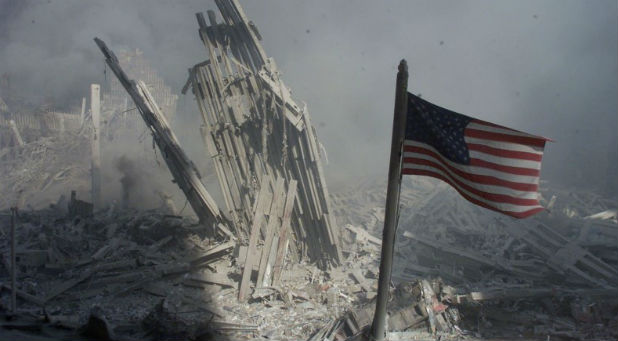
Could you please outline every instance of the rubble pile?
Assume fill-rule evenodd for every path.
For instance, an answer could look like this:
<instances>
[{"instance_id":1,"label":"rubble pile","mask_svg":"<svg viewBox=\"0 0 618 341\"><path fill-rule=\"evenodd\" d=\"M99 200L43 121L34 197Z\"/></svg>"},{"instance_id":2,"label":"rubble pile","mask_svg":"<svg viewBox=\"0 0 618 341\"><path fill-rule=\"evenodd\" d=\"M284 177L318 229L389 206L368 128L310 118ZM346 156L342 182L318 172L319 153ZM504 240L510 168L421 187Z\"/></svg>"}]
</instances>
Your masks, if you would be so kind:
<instances>
[{"instance_id":1,"label":"rubble pile","mask_svg":"<svg viewBox=\"0 0 618 341\"><path fill-rule=\"evenodd\" d=\"M433 272L454 283L466 283L498 279L502 282L508 282L531 285L571 285L577 287L587 287L614 288L618 280L618 270L616 266L618 232L616 223L590 218L582 218L597 212L606 212L612 203L599 197L585 202L596 204L582 205L584 195L560 193L546 190L544 196L553 197L554 204L549 210L529 219L515 220L490 212L458 199L454 191L444 190L426 199L418 213L400 219L399 251L403 257L421 268L409 267L402 270L408 274ZM593 252L601 246L610 247L614 249L597 256ZM572 214L578 209L579 214Z\"/></svg>"},{"instance_id":2,"label":"rubble pile","mask_svg":"<svg viewBox=\"0 0 618 341\"><path fill-rule=\"evenodd\" d=\"M588 192L576 192L550 188L545 184L542 189L543 203L548 209L532 218L517 220L480 208L463 200L447 185L429 179L415 178L404 180L393 276L395 284L422 286L422 282L433 279L445 285L432 285L439 301L434 301L434 313L443 312L443 306L457 309L460 319L445 319L447 328L439 329L428 317L420 324L408 324L405 328L391 319L398 314L390 308L390 331L405 331L401 337L423 337L421 333L447 331L450 337L466 335L474 337L556 337L566 339L616 339L615 327L618 323L618 262L618 226L613 201ZM344 239L349 257L362 257L374 248L375 257L379 257L380 229L382 225L385 184L362 180L357 188L335 194L333 201L345 225ZM363 310L372 312L372 308L357 308L326 326L320 335L350 337L372 321L363 318ZM404 300L411 310L417 300L401 299L398 286L392 293L390 306L395 306ZM377 263L368 263L372 270L377 268Z\"/></svg>"},{"instance_id":3,"label":"rubble pile","mask_svg":"<svg viewBox=\"0 0 618 341\"><path fill-rule=\"evenodd\" d=\"M222 320L223 315L212 301L217 294L225 295L225 290L235 286L228 276L236 272L231 258L236 242L227 240L215 240L205 237L204 228L191 219L149 211L118 210L113 207L97 212L92 216L70 216L70 211L56 208L19 213L17 232L18 296L22 301L20 311L43 314L46 320L53 321L67 329L85 324L95 306L117 330L116 334L141 338L152 334L158 340L157 331L147 327L162 306L187 324L197 321L210 321L227 325L210 329L216 330L240 325L232 320ZM8 257L3 257L2 282L8 283ZM2 231L4 237L8 235L9 221L3 214ZM8 254L8 238L2 238L2 255ZM2 306L7 307L7 295L2 296ZM4 284L3 289L10 289Z\"/></svg>"},{"instance_id":4,"label":"rubble pile","mask_svg":"<svg viewBox=\"0 0 618 341\"><path fill-rule=\"evenodd\" d=\"M183 217L157 212L127 210L131 191L137 188L131 167L117 167L122 174L122 211L114 204L104 209L101 198L101 136L111 136L112 124L100 128L99 84L91 85L91 156L91 192L77 191L92 198L92 203L81 200L72 191L70 201L60 200L46 209L23 212L19 218L18 237L11 240L19 245L19 298L41 310L47 321L78 319L84 333L110 339L115 337L202 339L214 333L235 333L241 336L292 339L304 338L323 323L351 306L357 300L355 287L337 287L344 275L325 272L329 267L342 263L339 230L331 213L330 200L321 164L321 148L307 110L296 105L280 78L273 60L266 57L259 42L257 30L235 0L216 1L224 23L218 24L215 13L209 10L209 26L201 13L197 15L201 38L209 50L210 60L193 67L189 82L205 120L202 133L215 166L227 210L222 211L206 190L195 166L182 149L146 83L128 79L114 53L99 39L95 39L107 63L134 102L178 187L199 219L199 223L186 221ZM16 268L5 259L6 276ZM3 327L19 329L20 324L12 322ZM61 323L65 328L74 329L75 323ZM10 244L3 238L5 254ZM356 271L355 281L364 275Z\"/></svg>"},{"instance_id":5,"label":"rubble pile","mask_svg":"<svg viewBox=\"0 0 618 341\"><path fill-rule=\"evenodd\" d=\"M358 230L354 227L359 227L373 235L378 236L382 234L384 215L384 204L386 200L386 179L379 180L375 177L368 177L354 181L353 185L343 186L332 194L332 198L335 215L339 224L346 226L343 237L348 238L355 234L352 230ZM421 177L407 179L402 184L400 196L400 211L402 217L410 216L416 213L427 198L442 190L442 187L436 187L436 182L430 179Z\"/></svg>"},{"instance_id":6,"label":"rubble pile","mask_svg":"<svg viewBox=\"0 0 618 341\"><path fill-rule=\"evenodd\" d=\"M81 192L90 188L89 178L90 160L90 153L88 141L83 135L69 133L60 136L42 137L21 146L14 146L0 149L0 194L0 209L7 209L11 206L17 206L23 208L31 207L36 209L43 208L56 199L69 188L75 189Z\"/></svg>"},{"instance_id":7,"label":"rubble pile","mask_svg":"<svg viewBox=\"0 0 618 341\"><path fill-rule=\"evenodd\" d=\"M89 215L88 210L67 209L61 205L38 211L21 212L18 221L18 292L21 323L50 332L58 326L74 333L83 332L93 319L117 339L132 337L142 339L202 339L210 337L260 338L280 340L337 340L357 335L371 323L376 293L380 246L379 232L383 217L380 208L384 199L384 189L379 182L366 181L353 188L333 194L333 205L344 231L342 238L344 262L336 268L320 269L314 264L286 260L277 285L251 287L246 301L237 300L247 248L232 236L211 236L196 220L154 211L120 210L112 206ZM604 279L601 272L588 271L599 280L595 284L557 260L559 255L549 260L527 243L525 237L518 237L507 231L527 224L537 227L541 224L566 240L565 245L578 245L586 257L615 270L616 239L608 239L616 229L607 200L597 197L596 204L583 208L574 199L592 195L544 191L545 196L557 195L552 211L524 221L503 221L500 216L461 201L446 187L425 178L404 182L400 225L388 322L390 339L430 338L541 337L586 340L615 338L618 303L615 281ZM2 283L8 283L8 238L2 238ZM3 214L1 224L2 236L8 236L8 214ZM20 329L20 323L3 321L4 328ZM607 251L595 257L600 241ZM28 313L37 321L27 323L23 320ZM1 304L7 307L8 295L3 294ZM440 213L432 212L432 205L439 205ZM4 293L9 293L9 285L3 284Z\"/></svg>"},{"instance_id":8,"label":"rubble pile","mask_svg":"<svg viewBox=\"0 0 618 341\"><path fill-rule=\"evenodd\" d=\"M391 292L392 298L388 308L389 340L402 339L415 339L419 337L432 338L433 335L438 335L442 338L448 339L461 337L466 333L457 326L461 323L461 317L457 306L448 304L449 296L444 292L450 292L454 289L446 286L438 279L433 281L425 280L399 283ZM367 333L372 321L375 304L372 302L359 308L349 311L341 317L332 321L311 336L310 341L329 339L339 340L351 339L363 333Z\"/></svg>"},{"instance_id":9,"label":"rubble pile","mask_svg":"<svg viewBox=\"0 0 618 341\"><path fill-rule=\"evenodd\" d=\"M204 226L192 218L163 214L159 210L143 211L122 209L112 206L92 213L92 205L72 198L67 206L57 205L43 210L19 212L17 227L18 300L19 322L2 322L5 329L20 330L22 325L35 326L39 333L57 337L60 328L76 333L84 332L94 315L97 321L104 319L110 333L118 339L129 337L141 339L199 339L205 335L232 335L238 338L264 337L281 340L305 339L325 323L361 302L366 301L367 290L375 292L375 284L362 273L363 262L371 263L374 268L378 260L374 253L360 261L352 259L340 268L325 271L312 264L287 262L277 286L257 287L252 289L246 302L238 300L239 285L243 272L243 246L233 238L211 237ZM1 311L7 311L10 290L9 281L9 214L6 210L0 217L2 265L0 276L2 283ZM352 277L347 272L353 265L357 266Z\"/></svg>"}]
</instances>

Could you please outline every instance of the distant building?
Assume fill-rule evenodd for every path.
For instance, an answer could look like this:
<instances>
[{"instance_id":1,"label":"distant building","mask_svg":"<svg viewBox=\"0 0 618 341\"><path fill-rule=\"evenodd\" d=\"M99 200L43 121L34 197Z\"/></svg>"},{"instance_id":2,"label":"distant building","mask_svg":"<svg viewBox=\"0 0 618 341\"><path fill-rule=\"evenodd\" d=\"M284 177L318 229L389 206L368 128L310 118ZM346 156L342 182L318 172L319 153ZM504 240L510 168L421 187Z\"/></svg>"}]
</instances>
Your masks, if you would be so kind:
<instances>
[{"instance_id":1,"label":"distant building","mask_svg":"<svg viewBox=\"0 0 618 341\"><path fill-rule=\"evenodd\" d=\"M13 133L10 126L10 120L14 121L23 138L27 142L35 140L43 136L49 136L68 131L76 132L82 128L83 117L89 117L90 98L85 98L84 115L82 115L82 103L73 106L67 111L58 110L54 98L50 97L44 98L40 104L33 104L25 98L17 96L11 84L11 74L5 73L0 76L0 148L14 145ZM139 115L132 100L112 72L107 72L107 86L102 95L101 121L103 134L109 138L119 135L126 134L126 130L144 126L143 120ZM130 51L122 51L117 55L121 65L130 78L145 82L159 107L170 122L174 120L178 96L174 94L169 86L165 85L164 81L144 57L142 51L137 49ZM89 122L85 126L89 130Z\"/></svg>"},{"instance_id":2,"label":"distant building","mask_svg":"<svg viewBox=\"0 0 618 341\"><path fill-rule=\"evenodd\" d=\"M144 57L142 50L136 49L132 51L120 51L117 55L120 64L130 78L137 81L140 80L145 82L159 107L169 120L173 120L176 113L176 107L178 96L172 93L171 88L165 84L163 80ZM109 72L107 74L109 85L108 91L103 93L103 103L104 111L111 111L115 113L125 112L134 107L132 100L113 73Z\"/></svg>"}]
</instances>

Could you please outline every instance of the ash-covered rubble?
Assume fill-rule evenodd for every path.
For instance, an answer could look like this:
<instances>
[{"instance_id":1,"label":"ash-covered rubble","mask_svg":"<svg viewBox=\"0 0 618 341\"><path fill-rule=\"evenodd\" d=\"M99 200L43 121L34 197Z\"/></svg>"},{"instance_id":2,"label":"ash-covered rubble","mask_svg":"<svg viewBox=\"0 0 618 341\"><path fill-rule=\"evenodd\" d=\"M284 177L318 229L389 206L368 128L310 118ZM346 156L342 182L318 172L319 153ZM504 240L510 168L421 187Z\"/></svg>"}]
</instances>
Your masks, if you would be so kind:
<instances>
[{"instance_id":1,"label":"ash-covered rubble","mask_svg":"<svg viewBox=\"0 0 618 341\"><path fill-rule=\"evenodd\" d=\"M208 283L217 283L220 288L230 287L232 282L220 274L231 272L227 269L232 266L227 255L232 253L235 243L227 241L215 241L204 237L199 226L189 219L150 211L143 212L127 210L120 211L112 209L100 211L91 216L73 216L59 206L44 210L19 212L17 233L19 276L19 287L18 295L24 302L20 304L20 312L28 312L44 318L51 323L68 328L74 328L85 322L93 308L97 307L106 315L109 322L122 330L121 334L141 338L149 332L147 326L140 327L142 321L162 297L183 306L183 311L196 311L185 316L195 319L200 314L209 318L221 315L209 308L210 292L200 289ZM7 271L10 267L5 256L3 260L3 284L7 282ZM6 237L8 233L8 219L3 215L2 231ZM7 254L8 247L7 238L2 238L2 254ZM173 284L180 285L187 291L174 289ZM7 296L3 296L2 305L7 307ZM28 310L24 306L37 307L41 309ZM2 289L10 289L4 284Z\"/></svg>"},{"instance_id":2,"label":"ash-covered rubble","mask_svg":"<svg viewBox=\"0 0 618 341\"><path fill-rule=\"evenodd\" d=\"M37 209L48 205L50 197L57 198L69 188L83 191L89 188L89 148L86 138L82 135L67 132L63 135L57 136L42 137L26 144L7 147L0 149L0 201L0 209L7 209L12 206L16 205L23 208L31 207ZM45 192L45 196L40 195Z\"/></svg>"},{"instance_id":3,"label":"ash-covered rubble","mask_svg":"<svg viewBox=\"0 0 618 341\"><path fill-rule=\"evenodd\" d=\"M321 164L320 145L307 111L294 104L271 58L267 58L258 41L257 30L247 19L236 0L216 1L224 22L218 25L215 12L209 11L209 26L201 13L197 15L201 36L214 61L195 65L191 80L200 111L208 117L202 132L214 163L226 202L226 211L221 210L206 190L194 165L180 146L165 116L144 81L130 81L113 52L100 39L95 39L109 66L133 100L172 176L199 220L199 224L174 223L183 218L155 213L117 211L116 204L102 210L99 137L112 134L112 124L100 128L99 84L91 85L91 193L78 189L76 198L73 194L64 213L66 200L60 200L48 210L22 212L18 222L19 265L18 286L20 299L39 307L30 322L18 321L7 322L4 329L44 329L40 319L58 321L66 328L73 328L67 320L79 319L79 324L87 323L82 332L108 339L131 337L161 339L191 339L210 338L213 333L237 333L251 337L262 336L296 340L307 336L327 319L336 317L353 299L338 290L324 269L342 262L338 229L331 214L329 197ZM249 97L252 108L242 108L243 100L230 101L229 95L238 96L239 92ZM203 105L216 105L221 118L210 117ZM13 318L28 311L21 301L20 308L12 313ZM223 75L215 70L219 59L226 65ZM121 179L125 193L137 186ZM16 267L5 262L6 275ZM254 143L260 135L261 147L255 151ZM250 71L238 62L238 58L251 67ZM216 79L200 77L217 73ZM237 77L245 78L242 82L229 81ZM155 303L144 297L158 296ZM217 90L205 96L204 89ZM77 199L92 197L92 203ZM128 195L122 194L123 208ZM204 267L211 272L199 275ZM9 242L4 239L6 255Z\"/></svg>"},{"instance_id":4,"label":"ash-covered rubble","mask_svg":"<svg viewBox=\"0 0 618 341\"><path fill-rule=\"evenodd\" d=\"M389 315L389 339L440 338L540 338L590 340L615 339L618 322L618 233L614 198L605 198L590 192L576 192L551 188L547 183L542 186L542 202L549 209L531 219L514 220L475 206L463 200L448 186L430 179L415 178L404 181L403 185L393 278ZM333 200L346 231L343 237L347 242L349 257L378 258L386 185L372 180L358 183L352 190L336 193ZM357 307L326 325L312 340L341 339L358 334L371 323L374 303L363 307ZM374 277L378 262L368 262L368 277ZM375 288L367 289L367 298L375 296Z\"/></svg>"},{"instance_id":5,"label":"ash-covered rubble","mask_svg":"<svg viewBox=\"0 0 618 341\"><path fill-rule=\"evenodd\" d=\"M326 271L312 264L287 262L278 285L254 288L247 302L238 301L239 283L243 272L241 244L232 238L208 237L207 230L193 218L162 214L159 210L144 211L120 209L112 206L95 212L73 209L77 202L89 206L79 199L72 199L67 206L56 205L44 210L19 212L17 228L18 298L18 314L7 314L10 294L8 252L10 239L3 237L0 247L3 257L0 279L2 283L1 311L12 318L1 323L4 330L19 338L33 337L31 333L52 338L106 335L111 339L219 339L223 338L292 340L305 339L326 323L366 299L366 291L376 290L360 268L348 271L355 266L372 267L378 262L376 257L350 258L342 267ZM0 229L4 237L9 235L9 211L3 211Z\"/></svg>"},{"instance_id":6,"label":"ash-covered rubble","mask_svg":"<svg viewBox=\"0 0 618 341\"><path fill-rule=\"evenodd\" d=\"M158 211L122 210L112 207L95 211L92 216L70 216L74 213L60 204L45 210L20 212L18 220L19 318L2 322L3 330L18 333L32 332L53 337L102 332L96 326L103 325L112 339L200 339L232 337L236 339L313 340L338 340L358 334L371 323L376 290L380 247L379 232L383 217L384 186L377 181L365 181L351 190L335 192L332 205L344 230L342 237L344 261L339 267L323 270L312 264L286 262L278 286L254 287L247 302L237 300L242 271L242 244L233 238L207 236L204 227L192 218L163 214ZM615 339L618 303L614 283L591 271L599 283L593 283L565 269L560 273L560 261L546 259L523 239L514 237L498 215L464 203L447 187L431 180L415 179L404 184L394 279L388 322L390 339L473 339L488 338ZM597 260L616 269L615 223L609 210L611 202L588 193L572 193L544 190L545 197L556 196L551 211L517 224L544 225L591 255L603 248ZM2 306L7 307L9 290L7 257L2 262ZM6 210L2 215L2 234L8 236L9 219ZM2 255L7 255L9 238L2 237ZM431 212L432 205L442 205L442 213ZM607 220L593 219L595 212ZM528 268L532 261L537 271Z\"/></svg>"}]
</instances>

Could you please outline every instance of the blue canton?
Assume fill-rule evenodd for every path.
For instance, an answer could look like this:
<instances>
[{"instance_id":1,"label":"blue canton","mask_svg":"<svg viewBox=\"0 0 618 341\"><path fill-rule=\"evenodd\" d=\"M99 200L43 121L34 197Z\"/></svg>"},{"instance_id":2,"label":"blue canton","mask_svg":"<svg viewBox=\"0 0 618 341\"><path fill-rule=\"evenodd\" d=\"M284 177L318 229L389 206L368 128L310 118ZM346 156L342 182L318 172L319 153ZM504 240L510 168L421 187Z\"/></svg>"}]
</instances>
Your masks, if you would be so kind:
<instances>
[{"instance_id":1,"label":"blue canton","mask_svg":"<svg viewBox=\"0 0 618 341\"><path fill-rule=\"evenodd\" d=\"M464 129L473 118L465 116L437 106L422 99L408 92L408 108L406 128L406 140L412 140L428 144L436 149L441 155L454 162L461 164L470 164L469 151L464 139Z\"/></svg>"}]
</instances>

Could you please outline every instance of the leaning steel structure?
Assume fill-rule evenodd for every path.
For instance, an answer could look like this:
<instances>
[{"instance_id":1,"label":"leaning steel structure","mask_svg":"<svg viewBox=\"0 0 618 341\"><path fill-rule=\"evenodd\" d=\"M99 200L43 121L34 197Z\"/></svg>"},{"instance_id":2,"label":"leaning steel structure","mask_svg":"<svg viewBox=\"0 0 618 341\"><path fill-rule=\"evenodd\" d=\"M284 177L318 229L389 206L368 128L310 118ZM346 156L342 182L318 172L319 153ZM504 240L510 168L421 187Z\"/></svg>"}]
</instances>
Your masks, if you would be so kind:
<instances>
[{"instance_id":1,"label":"leaning steel structure","mask_svg":"<svg viewBox=\"0 0 618 341\"><path fill-rule=\"evenodd\" d=\"M214 162L226 208L226 214L236 235L246 240L263 240L263 245L271 245L269 231L253 224L260 188L266 185L272 193L278 178L282 178L287 189L293 181L298 189L291 216L289 243L290 254L294 260L305 259L323 264L338 264L341 259L341 248L339 242L339 230L333 217L321 159L321 147L306 107L300 107L292 98L289 90L282 81L274 60L268 57L260 43L261 37L255 25L248 20L237 0L214 0L220 12L220 19L213 10L207 12L208 22L202 13L196 14L199 27L199 35L206 49L208 59L189 68L189 79L183 89L184 94L191 88L203 120L201 132L211 158ZM262 238L251 238L251 234L259 234ZM251 244L248 253L252 252Z\"/></svg>"}]
</instances>

